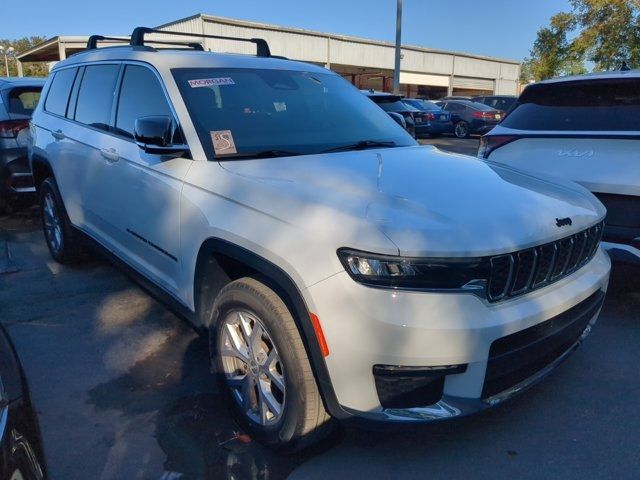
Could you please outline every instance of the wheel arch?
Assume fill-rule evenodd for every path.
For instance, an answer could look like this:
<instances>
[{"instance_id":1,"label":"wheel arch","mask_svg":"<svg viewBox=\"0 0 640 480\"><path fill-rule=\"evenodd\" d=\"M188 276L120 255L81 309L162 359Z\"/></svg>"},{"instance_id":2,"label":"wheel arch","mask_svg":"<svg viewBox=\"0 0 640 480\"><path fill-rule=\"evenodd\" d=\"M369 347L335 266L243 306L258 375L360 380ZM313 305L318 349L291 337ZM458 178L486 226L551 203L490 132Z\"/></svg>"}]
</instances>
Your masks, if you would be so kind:
<instances>
[{"instance_id":1,"label":"wheel arch","mask_svg":"<svg viewBox=\"0 0 640 480\"><path fill-rule=\"evenodd\" d=\"M343 410L338 403L310 316L310 312L299 288L287 272L267 259L245 248L220 238L209 238L202 243L197 256L194 278L194 302L196 322L199 326L207 328L211 326L213 302L221 289L229 282L245 276L257 276L279 295L288 307L297 326L304 345L326 409L336 418L344 418L351 416Z\"/></svg>"},{"instance_id":2,"label":"wheel arch","mask_svg":"<svg viewBox=\"0 0 640 480\"><path fill-rule=\"evenodd\" d=\"M39 191L42 184L47 177L53 176L53 170L49 162L46 158L36 154L32 154L30 161L30 165L36 191Z\"/></svg>"}]
</instances>

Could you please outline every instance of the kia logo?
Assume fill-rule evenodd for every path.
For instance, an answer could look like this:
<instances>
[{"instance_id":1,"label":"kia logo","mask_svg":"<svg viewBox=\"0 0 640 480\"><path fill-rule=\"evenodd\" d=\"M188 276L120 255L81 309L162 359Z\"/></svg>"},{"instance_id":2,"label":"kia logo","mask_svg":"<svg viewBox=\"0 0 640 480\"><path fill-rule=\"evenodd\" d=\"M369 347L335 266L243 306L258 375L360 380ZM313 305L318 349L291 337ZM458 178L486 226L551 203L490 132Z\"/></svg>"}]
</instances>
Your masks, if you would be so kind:
<instances>
[{"instance_id":1,"label":"kia logo","mask_svg":"<svg viewBox=\"0 0 640 480\"><path fill-rule=\"evenodd\" d=\"M592 157L594 154L594 150L580 150L576 149L566 150L560 149L558 152L558 156L565 157L578 157L580 158L585 157Z\"/></svg>"},{"instance_id":2,"label":"kia logo","mask_svg":"<svg viewBox=\"0 0 640 480\"><path fill-rule=\"evenodd\" d=\"M571 218L567 217L565 218L556 218L556 225L559 227L567 226L571 226L572 225L572 221Z\"/></svg>"}]
</instances>

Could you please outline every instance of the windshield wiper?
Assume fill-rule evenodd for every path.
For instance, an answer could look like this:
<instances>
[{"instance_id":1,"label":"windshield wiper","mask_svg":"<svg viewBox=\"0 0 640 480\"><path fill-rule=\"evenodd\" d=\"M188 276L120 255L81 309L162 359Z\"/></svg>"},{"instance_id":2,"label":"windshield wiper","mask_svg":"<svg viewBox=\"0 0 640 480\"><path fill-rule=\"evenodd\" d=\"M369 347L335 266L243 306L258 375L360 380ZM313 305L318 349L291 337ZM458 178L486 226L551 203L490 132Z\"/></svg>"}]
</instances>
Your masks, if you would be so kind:
<instances>
[{"instance_id":1,"label":"windshield wiper","mask_svg":"<svg viewBox=\"0 0 640 480\"><path fill-rule=\"evenodd\" d=\"M320 153L327 153L344 151L357 150L363 150L373 148L391 148L396 146L396 143L392 141L383 141L367 140L364 140L354 143L331 148L323 151Z\"/></svg>"},{"instance_id":2,"label":"windshield wiper","mask_svg":"<svg viewBox=\"0 0 640 480\"><path fill-rule=\"evenodd\" d=\"M271 149L273 150L267 150L255 152L240 153L228 155L218 156L217 155L216 160L222 161L223 160L244 159L253 158L257 159L260 158L273 158L280 157L295 156L302 155L302 153L298 152L283 150Z\"/></svg>"}]
</instances>

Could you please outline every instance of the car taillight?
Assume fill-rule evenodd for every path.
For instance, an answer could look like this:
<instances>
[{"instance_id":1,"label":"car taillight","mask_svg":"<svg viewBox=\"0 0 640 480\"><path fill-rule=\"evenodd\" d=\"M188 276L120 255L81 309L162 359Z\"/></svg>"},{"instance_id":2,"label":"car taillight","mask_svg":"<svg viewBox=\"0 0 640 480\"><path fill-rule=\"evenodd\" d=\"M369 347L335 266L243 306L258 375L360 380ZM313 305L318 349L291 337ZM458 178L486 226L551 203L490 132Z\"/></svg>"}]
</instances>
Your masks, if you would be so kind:
<instances>
[{"instance_id":1,"label":"car taillight","mask_svg":"<svg viewBox=\"0 0 640 480\"><path fill-rule=\"evenodd\" d=\"M20 120L16 120L0 121L0 138L16 138L21 130L25 129L29 127L29 119L22 119Z\"/></svg>"},{"instance_id":2,"label":"car taillight","mask_svg":"<svg viewBox=\"0 0 640 480\"><path fill-rule=\"evenodd\" d=\"M514 141L518 139L518 137L513 135L486 135L481 137L477 157L484 159L488 158L491 153L498 148Z\"/></svg>"},{"instance_id":3,"label":"car taillight","mask_svg":"<svg viewBox=\"0 0 640 480\"><path fill-rule=\"evenodd\" d=\"M484 119L490 119L488 118L494 119L495 117L495 113L491 112L481 111L476 111L472 113L473 118Z\"/></svg>"}]
</instances>

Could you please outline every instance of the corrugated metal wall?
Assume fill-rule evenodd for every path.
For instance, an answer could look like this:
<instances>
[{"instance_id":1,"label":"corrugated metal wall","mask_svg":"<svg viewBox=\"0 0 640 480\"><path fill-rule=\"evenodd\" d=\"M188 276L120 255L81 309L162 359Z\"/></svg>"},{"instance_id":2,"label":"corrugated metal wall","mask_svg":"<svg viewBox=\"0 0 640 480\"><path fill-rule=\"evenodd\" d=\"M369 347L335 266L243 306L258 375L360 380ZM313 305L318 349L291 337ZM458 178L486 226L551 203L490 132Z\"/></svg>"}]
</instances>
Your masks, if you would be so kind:
<instances>
[{"instance_id":1,"label":"corrugated metal wall","mask_svg":"<svg viewBox=\"0 0 640 480\"><path fill-rule=\"evenodd\" d=\"M328 65L335 64L357 68L367 68L392 70L394 62L394 49L392 45L377 42L274 26L257 24L207 16L195 16L160 27L165 30L240 37L244 38L259 37L267 40L274 55L281 55L293 59ZM436 52L417 48L405 47L402 51L402 71L408 73L449 76L451 87L494 91L497 94L516 94L519 74L519 65L498 60L480 58L444 52ZM206 49L218 52L251 54L255 53L255 45L238 42L212 39L206 39L204 45ZM413 78L410 74L403 78Z\"/></svg>"}]
</instances>

